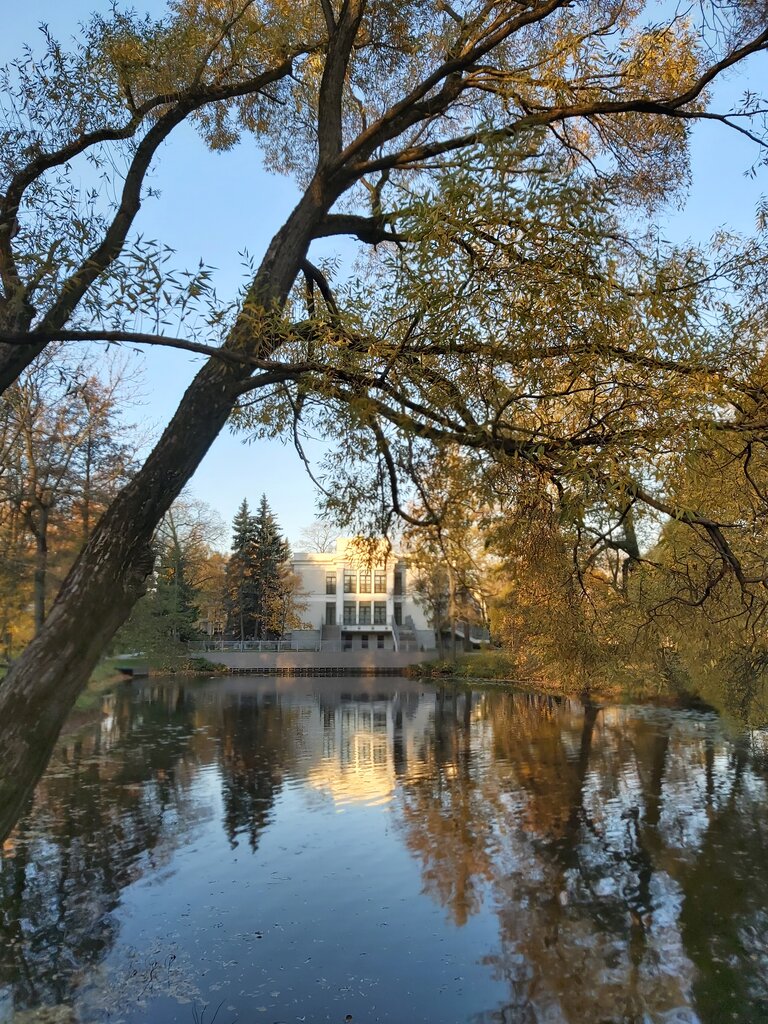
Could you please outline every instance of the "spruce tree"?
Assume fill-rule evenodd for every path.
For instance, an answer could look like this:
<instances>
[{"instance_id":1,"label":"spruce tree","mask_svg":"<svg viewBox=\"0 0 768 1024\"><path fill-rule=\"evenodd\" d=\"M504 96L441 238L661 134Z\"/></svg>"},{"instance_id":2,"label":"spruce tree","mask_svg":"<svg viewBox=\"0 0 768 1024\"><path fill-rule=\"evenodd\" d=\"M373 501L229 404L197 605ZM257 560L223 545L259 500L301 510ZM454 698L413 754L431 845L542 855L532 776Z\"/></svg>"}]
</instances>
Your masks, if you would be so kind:
<instances>
[{"instance_id":1,"label":"spruce tree","mask_svg":"<svg viewBox=\"0 0 768 1024\"><path fill-rule=\"evenodd\" d=\"M266 495L262 495L258 511L254 519L254 560L253 564L254 604L254 635L256 639L275 639L281 634L274 621L274 608L279 603L285 571L290 555L290 550L287 542L280 534L277 521L268 504Z\"/></svg>"},{"instance_id":2,"label":"spruce tree","mask_svg":"<svg viewBox=\"0 0 768 1024\"><path fill-rule=\"evenodd\" d=\"M195 602L196 593L188 578L187 557L178 537L172 537L158 543L158 555L153 582L146 594L136 605L128 621L117 635L115 643L118 650L136 650L148 655L174 656L182 654L182 646L201 635L196 627L200 612Z\"/></svg>"},{"instance_id":3,"label":"spruce tree","mask_svg":"<svg viewBox=\"0 0 768 1024\"><path fill-rule=\"evenodd\" d=\"M250 512L247 500L243 500L233 521L232 554L227 565L226 578L226 595L227 633L244 641L252 632L254 603L253 586L253 572L255 529L255 520Z\"/></svg>"},{"instance_id":4,"label":"spruce tree","mask_svg":"<svg viewBox=\"0 0 768 1024\"><path fill-rule=\"evenodd\" d=\"M241 640L251 639L262 640L279 638L286 620L285 614L277 615L275 610L285 605L286 597L283 593L289 574L290 549L287 541L281 536L277 521L268 503L266 495L262 495L258 510L254 515L250 512L247 500L243 500L233 522L232 554L227 568L228 622L227 627L229 634Z\"/></svg>"},{"instance_id":5,"label":"spruce tree","mask_svg":"<svg viewBox=\"0 0 768 1024\"><path fill-rule=\"evenodd\" d=\"M199 616L199 610L195 602L195 592L189 581L186 555L178 539L171 539L160 549L154 614L159 618L162 633L175 643L185 643L199 636L196 626Z\"/></svg>"}]
</instances>

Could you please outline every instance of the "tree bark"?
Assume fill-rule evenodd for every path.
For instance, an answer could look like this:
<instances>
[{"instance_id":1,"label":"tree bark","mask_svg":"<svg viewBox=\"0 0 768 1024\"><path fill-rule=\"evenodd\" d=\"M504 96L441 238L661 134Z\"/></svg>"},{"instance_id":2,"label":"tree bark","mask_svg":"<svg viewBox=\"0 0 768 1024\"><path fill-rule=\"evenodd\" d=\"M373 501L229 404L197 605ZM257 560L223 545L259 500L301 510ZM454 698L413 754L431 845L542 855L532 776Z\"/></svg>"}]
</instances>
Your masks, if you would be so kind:
<instances>
[{"instance_id":1,"label":"tree bark","mask_svg":"<svg viewBox=\"0 0 768 1024\"><path fill-rule=\"evenodd\" d=\"M41 630L45 616L46 587L47 581L48 551L47 541L48 519L48 508L44 505L39 508L39 519L34 523L33 532L35 539L35 563L33 587L34 599L34 622L35 634Z\"/></svg>"},{"instance_id":2,"label":"tree bark","mask_svg":"<svg viewBox=\"0 0 768 1024\"><path fill-rule=\"evenodd\" d=\"M48 577L48 531L45 523L41 523L40 528L35 537L35 632L39 633L42 628L45 617L45 587ZM47 509L43 509L42 516L47 517Z\"/></svg>"},{"instance_id":3,"label":"tree bark","mask_svg":"<svg viewBox=\"0 0 768 1024\"><path fill-rule=\"evenodd\" d=\"M109 507L68 575L44 625L0 685L0 841L10 832L44 769L66 715L88 679L100 655L141 594L153 564L152 539L155 528L189 479L224 425L237 399L241 382L251 374L248 368L212 357L197 374L147 462ZM252 324L268 322L284 304L311 240L315 226L336 198L316 178L270 245L246 299L246 312L234 327L226 346L266 357L280 342L280 332L265 329L255 336Z\"/></svg>"},{"instance_id":4,"label":"tree bark","mask_svg":"<svg viewBox=\"0 0 768 1024\"><path fill-rule=\"evenodd\" d=\"M472 652L472 645L470 633L470 621L465 617L462 622L462 627L464 635L463 638L463 652Z\"/></svg>"}]
</instances>

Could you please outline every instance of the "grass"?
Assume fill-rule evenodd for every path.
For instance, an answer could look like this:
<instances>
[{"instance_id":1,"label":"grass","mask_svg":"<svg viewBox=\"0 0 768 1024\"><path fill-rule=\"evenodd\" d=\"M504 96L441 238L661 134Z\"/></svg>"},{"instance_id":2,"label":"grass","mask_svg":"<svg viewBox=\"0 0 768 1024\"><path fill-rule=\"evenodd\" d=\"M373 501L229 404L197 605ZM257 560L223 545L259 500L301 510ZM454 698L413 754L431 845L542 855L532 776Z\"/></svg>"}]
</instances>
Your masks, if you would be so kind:
<instances>
[{"instance_id":1,"label":"grass","mask_svg":"<svg viewBox=\"0 0 768 1024\"><path fill-rule=\"evenodd\" d=\"M127 658L106 657L100 661L91 676L87 685L78 697L74 706L76 711L92 711L100 707L102 696L112 690L115 686L128 681L130 677L118 671L118 666L129 663ZM148 667L150 675L165 674L202 675L208 676L227 671L225 666L214 664L198 658L180 657L136 658L137 663Z\"/></svg>"},{"instance_id":2,"label":"grass","mask_svg":"<svg viewBox=\"0 0 768 1024\"><path fill-rule=\"evenodd\" d=\"M481 679L511 681L522 681L520 667L516 658L508 652L495 650L460 654L456 659L446 658L413 666L412 672L421 676L454 678L455 679Z\"/></svg>"},{"instance_id":3,"label":"grass","mask_svg":"<svg viewBox=\"0 0 768 1024\"><path fill-rule=\"evenodd\" d=\"M650 695L614 676L602 677L597 675L588 681L574 678L569 684L554 678L548 673L531 672L529 668L523 667L519 659L510 652L501 649L459 654L456 659L447 658L412 666L410 674L416 676L474 683L505 683L512 687L542 694L616 700L645 699Z\"/></svg>"},{"instance_id":4,"label":"grass","mask_svg":"<svg viewBox=\"0 0 768 1024\"><path fill-rule=\"evenodd\" d=\"M210 662L203 658L192 657L187 654L158 654L148 656L149 675L170 674L193 675L202 675L209 676L228 672L227 667L218 663Z\"/></svg>"},{"instance_id":5,"label":"grass","mask_svg":"<svg viewBox=\"0 0 768 1024\"><path fill-rule=\"evenodd\" d=\"M117 666L119 659L105 658L98 663L85 688L78 697L75 704L75 709L81 711L90 711L100 706L103 694L109 692L116 685L125 680L125 676L117 671Z\"/></svg>"}]
</instances>

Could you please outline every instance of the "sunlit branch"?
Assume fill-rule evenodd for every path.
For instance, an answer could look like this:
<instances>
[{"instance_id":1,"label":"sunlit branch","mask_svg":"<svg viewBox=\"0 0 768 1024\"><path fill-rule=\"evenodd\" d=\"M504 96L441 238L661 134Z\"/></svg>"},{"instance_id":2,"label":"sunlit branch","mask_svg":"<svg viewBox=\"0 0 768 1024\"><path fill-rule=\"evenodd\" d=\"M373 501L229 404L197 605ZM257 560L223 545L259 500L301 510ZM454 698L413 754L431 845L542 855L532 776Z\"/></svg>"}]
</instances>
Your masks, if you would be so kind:
<instances>
[{"instance_id":1,"label":"sunlit branch","mask_svg":"<svg viewBox=\"0 0 768 1024\"><path fill-rule=\"evenodd\" d=\"M575 118L589 118L629 113L643 113L694 120L704 118L724 121L730 127L747 134L762 148L768 147L766 140L738 126L725 115L687 109L718 76L751 55L765 50L768 45L768 30L765 30L748 43L730 53L707 69L689 88L675 96L649 98L637 97L624 100L605 100L547 108L531 109L521 117L500 129L476 131L419 146L413 146L376 158L353 164L347 172L355 176L395 168L403 169L447 153L468 148L482 142L503 141L535 127L543 127Z\"/></svg>"},{"instance_id":2,"label":"sunlit branch","mask_svg":"<svg viewBox=\"0 0 768 1024\"><path fill-rule=\"evenodd\" d=\"M488 28L483 37L460 54L446 61L364 131L339 154L337 166L352 172L352 177L360 177L360 164L352 165L351 161L359 154L366 155L419 122L431 118L447 109L464 87L462 74L520 29L545 19L558 9L568 5L569 0L549 0L549 2L538 4L514 18L506 18L495 30ZM439 92L430 98L429 94L442 85ZM373 169L376 161L368 165Z\"/></svg>"}]
</instances>

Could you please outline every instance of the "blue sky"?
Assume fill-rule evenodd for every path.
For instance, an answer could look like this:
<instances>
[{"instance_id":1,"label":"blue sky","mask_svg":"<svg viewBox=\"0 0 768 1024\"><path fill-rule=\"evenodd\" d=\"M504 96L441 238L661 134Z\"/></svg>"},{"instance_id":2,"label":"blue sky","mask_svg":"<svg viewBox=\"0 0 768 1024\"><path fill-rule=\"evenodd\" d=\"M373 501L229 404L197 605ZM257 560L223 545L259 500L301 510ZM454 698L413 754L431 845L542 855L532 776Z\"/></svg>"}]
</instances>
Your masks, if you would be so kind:
<instances>
[{"instance_id":1,"label":"blue sky","mask_svg":"<svg viewBox=\"0 0 768 1024\"><path fill-rule=\"evenodd\" d=\"M160 190L160 199L145 202L136 229L177 249L179 264L194 267L200 259L217 268L216 285L222 294L232 294L242 279L239 252L246 248L257 260L298 196L292 182L263 171L256 148L248 142L225 154L211 154L190 128L178 130L160 154L152 184ZM315 491L292 447L278 442L245 443L226 431L215 443L193 479L191 491L212 505L229 524L243 496L253 505L264 491L284 531L292 541L315 516ZM754 180L744 174L756 157L755 148L744 139L709 121L694 128L692 151L693 183L685 209L665 211L659 218L661 234L670 239L704 239L721 226L748 233L753 228L757 201L767 190L765 167ZM37 26L45 21L63 42L74 33L77 23L91 11L106 11L110 4L97 0L30 0L4 11L0 61L12 58L24 42L37 46ZM152 349L143 357L145 405L131 416L148 419L160 431L200 363L184 354ZM744 79L734 77L718 88L720 105L738 97L745 87ZM764 54L749 68L751 84L768 81L768 58ZM156 11L164 5L151 4Z\"/></svg>"}]
</instances>

